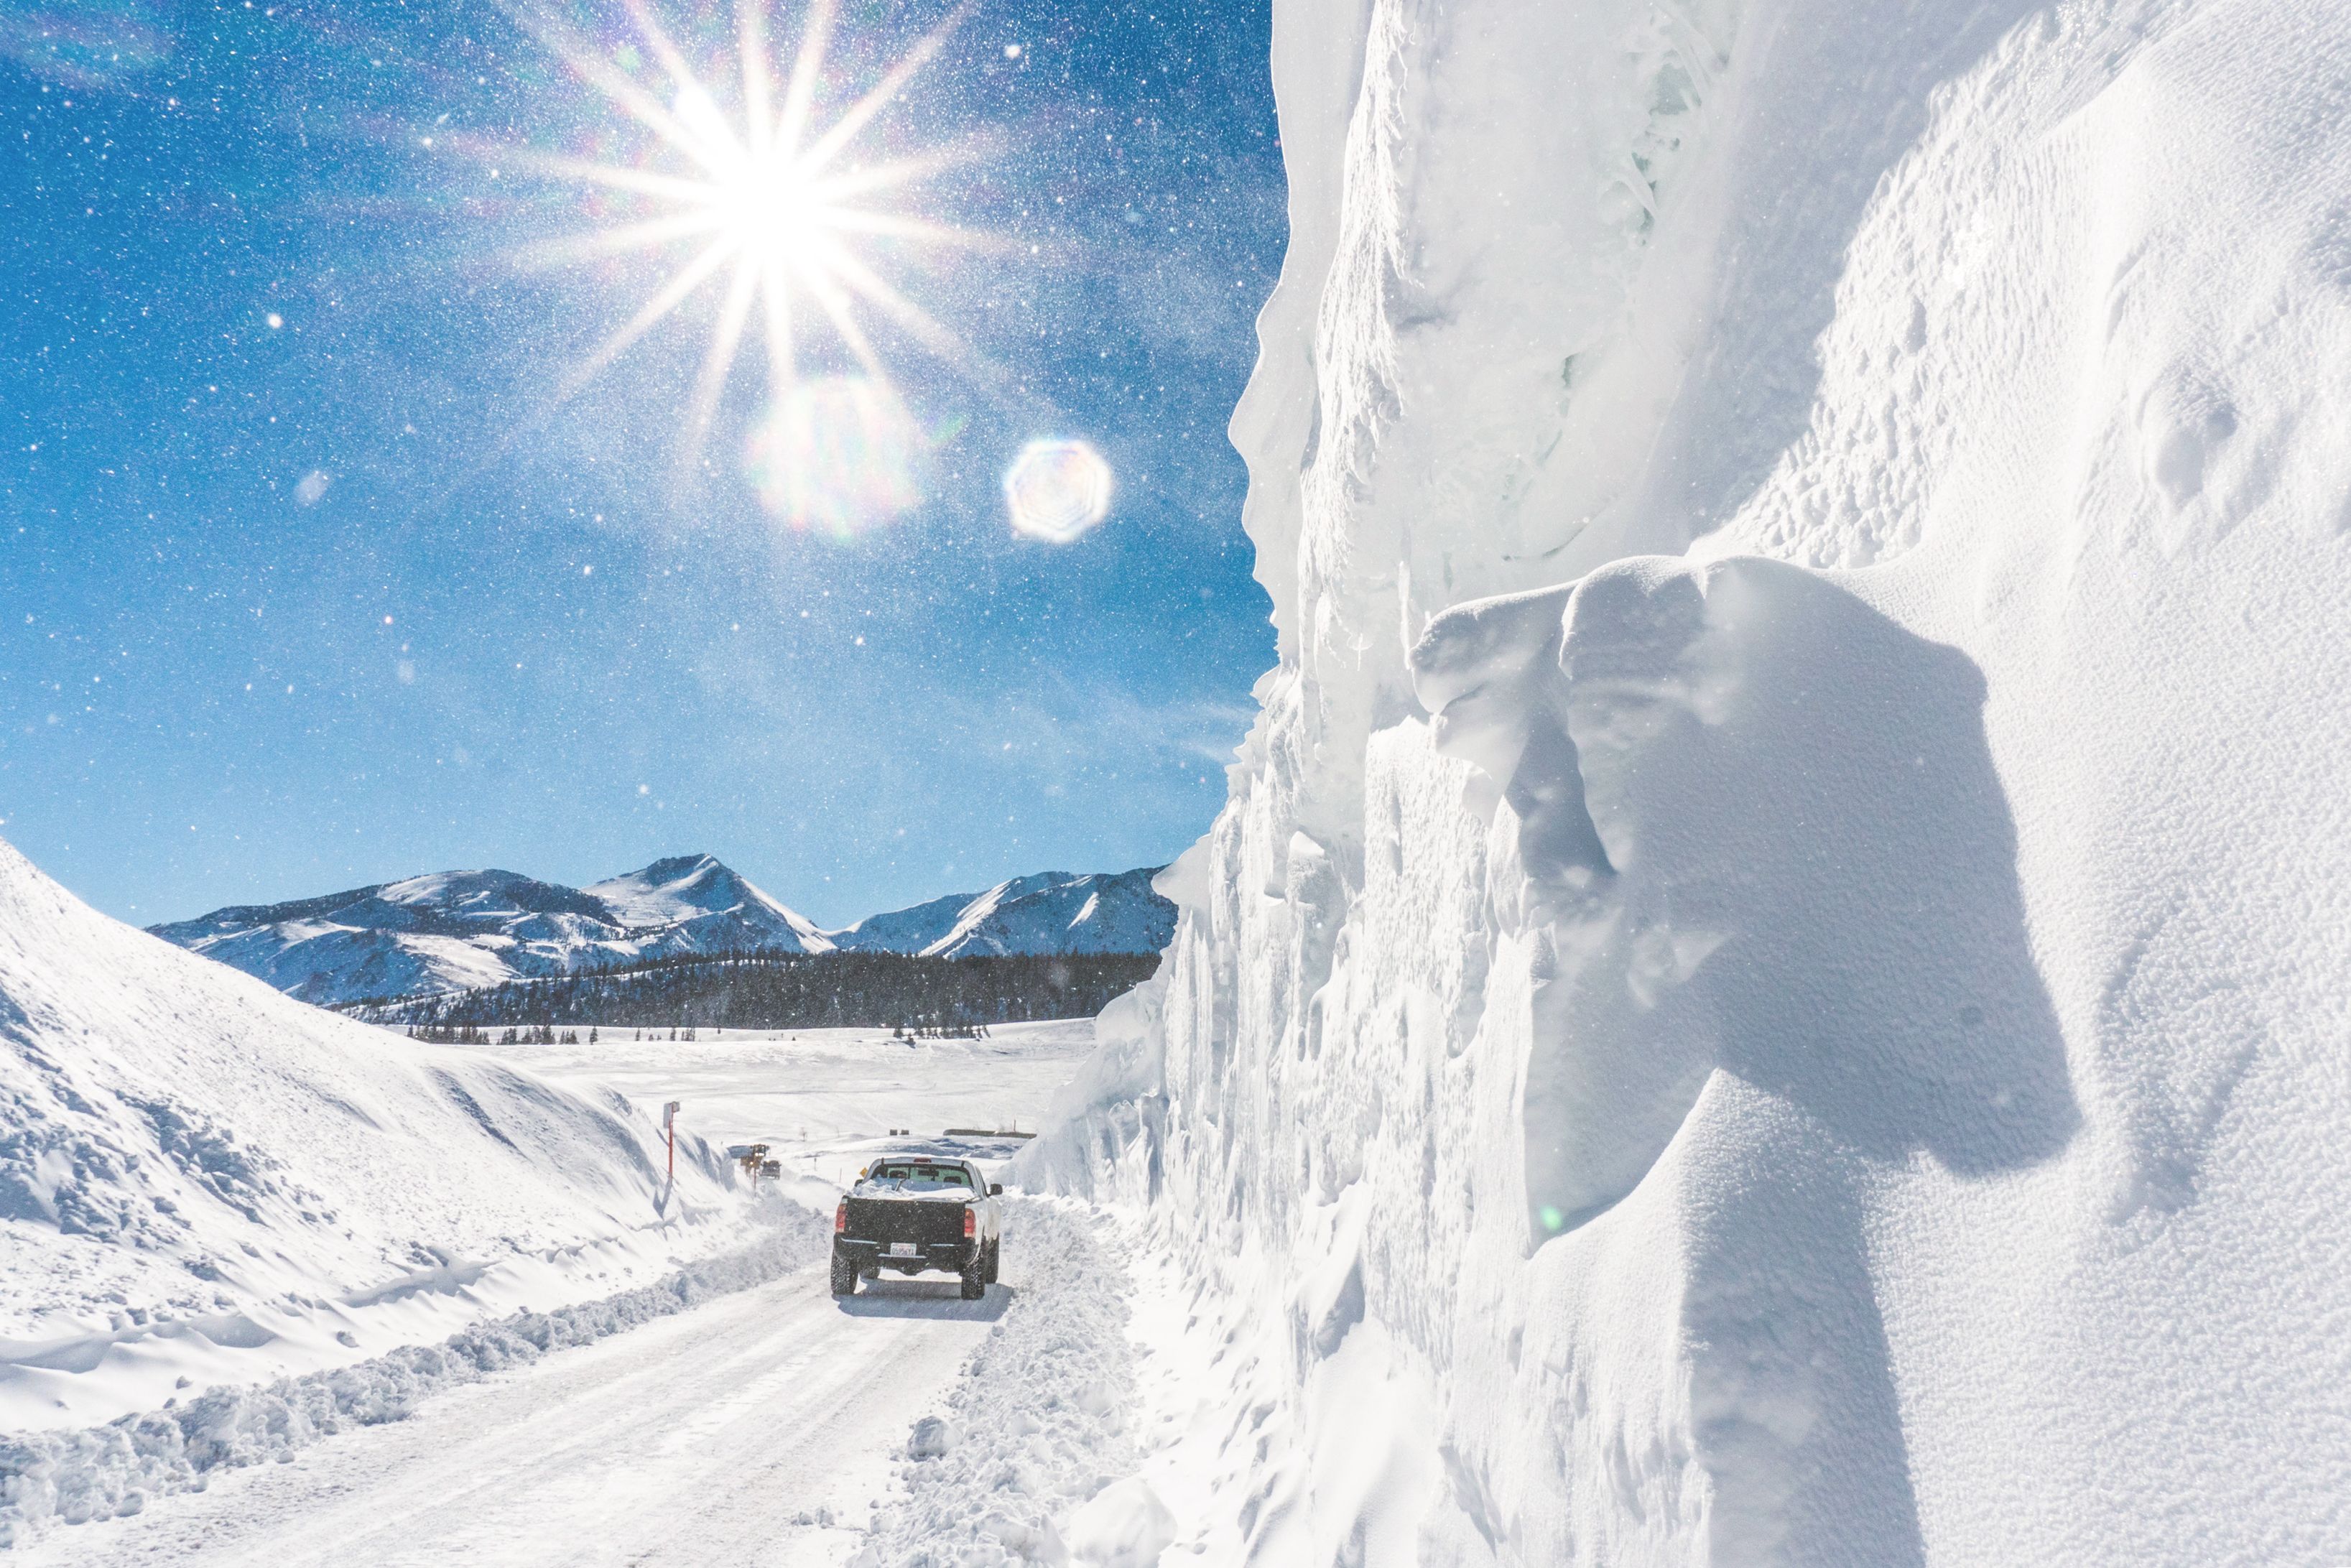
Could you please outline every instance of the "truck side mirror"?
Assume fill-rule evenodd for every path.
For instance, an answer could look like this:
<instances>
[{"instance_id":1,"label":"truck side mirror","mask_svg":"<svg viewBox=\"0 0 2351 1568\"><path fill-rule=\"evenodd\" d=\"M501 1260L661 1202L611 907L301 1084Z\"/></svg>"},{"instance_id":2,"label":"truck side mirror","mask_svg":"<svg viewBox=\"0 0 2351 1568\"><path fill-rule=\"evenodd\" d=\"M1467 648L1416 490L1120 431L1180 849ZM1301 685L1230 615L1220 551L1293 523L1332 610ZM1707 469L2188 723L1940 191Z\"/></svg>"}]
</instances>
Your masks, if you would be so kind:
<instances>
[{"instance_id":1,"label":"truck side mirror","mask_svg":"<svg viewBox=\"0 0 2351 1568\"><path fill-rule=\"evenodd\" d=\"M998 1197L1002 1195L1003 1187L1001 1183L990 1183L987 1193L991 1197Z\"/></svg>"}]
</instances>

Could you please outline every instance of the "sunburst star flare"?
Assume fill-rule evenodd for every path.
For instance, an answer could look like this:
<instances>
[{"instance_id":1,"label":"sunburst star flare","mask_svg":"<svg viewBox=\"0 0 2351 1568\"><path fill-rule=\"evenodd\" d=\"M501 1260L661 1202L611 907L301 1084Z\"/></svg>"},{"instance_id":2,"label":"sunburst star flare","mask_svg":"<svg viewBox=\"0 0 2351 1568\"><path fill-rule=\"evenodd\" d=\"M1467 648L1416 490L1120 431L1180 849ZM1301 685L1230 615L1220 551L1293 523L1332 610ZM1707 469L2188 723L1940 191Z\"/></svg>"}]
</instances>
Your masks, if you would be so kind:
<instances>
[{"instance_id":1,"label":"sunburst star flare","mask_svg":"<svg viewBox=\"0 0 2351 1568\"><path fill-rule=\"evenodd\" d=\"M977 381L992 379L971 346L878 271L860 242L883 238L927 247L998 248L993 237L878 202L979 156L978 143L942 147L861 165L846 161L852 147L927 66L969 14L968 4L953 11L833 119L820 125L820 86L836 21L833 0L811 0L801 17L796 53L778 80L765 0L739 0L734 19L739 102L725 106L644 3L628 0L628 22L671 91L667 103L615 59L541 11L517 12L517 18L610 104L649 134L645 158L631 165L502 147L478 150L523 172L630 197L617 220L530 247L521 259L555 267L631 254L668 259L668 275L633 313L569 371L555 392L559 402L573 395L706 287L720 290L718 310L692 396L679 449L682 470L699 456L744 340L756 329L765 348L770 408L790 405L800 347L812 327L830 335L888 402L899 397L866 321L876 313L901 334Z\"/></svg>"}]
</instances>

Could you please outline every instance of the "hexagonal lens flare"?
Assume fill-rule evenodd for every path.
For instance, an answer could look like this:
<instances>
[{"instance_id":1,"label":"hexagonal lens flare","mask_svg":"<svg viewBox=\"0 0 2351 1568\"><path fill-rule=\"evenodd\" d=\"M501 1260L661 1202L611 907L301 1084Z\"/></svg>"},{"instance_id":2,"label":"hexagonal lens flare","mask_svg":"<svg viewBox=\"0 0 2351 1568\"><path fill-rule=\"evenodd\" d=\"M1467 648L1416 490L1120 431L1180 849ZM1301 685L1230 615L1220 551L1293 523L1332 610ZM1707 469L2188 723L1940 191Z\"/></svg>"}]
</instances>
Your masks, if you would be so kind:
<instances>
[{"instance_id":1,"label":"hexagonal lens flare","mask_svg":"<svg viewBox=\"0 0 2351 1568\"><path fill-rule=\"evenodd\" d=\"M1029 442L1005 474L1003 486L1009 518L1016 531L1052 543L1067 543L1081 536L1102 521L1108 512L1113 486L1111 466L1088 443L1077 440L1050 439Z\"/></svg>"}]
</instances>

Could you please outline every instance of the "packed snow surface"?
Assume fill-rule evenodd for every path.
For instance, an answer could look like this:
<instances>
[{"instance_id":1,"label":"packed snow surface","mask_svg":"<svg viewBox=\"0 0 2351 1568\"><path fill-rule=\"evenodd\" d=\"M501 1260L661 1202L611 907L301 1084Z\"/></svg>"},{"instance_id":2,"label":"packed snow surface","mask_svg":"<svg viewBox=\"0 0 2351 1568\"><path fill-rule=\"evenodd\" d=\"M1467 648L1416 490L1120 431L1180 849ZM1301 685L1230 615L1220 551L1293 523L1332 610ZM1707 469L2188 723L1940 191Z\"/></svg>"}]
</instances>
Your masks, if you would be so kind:
<instances>
[{"instance_id":1,"label":"packed snow surface","mask_svg":"<svg viewBox=\"0 0 2351 1568\"><path fill-rule=\"evenodd\" d=\"M204 1491L159 1498L136 1517L44 1532L12 1558L31 1567L406 1568L427 1562L496 1564L500 1568L578 1568L581 1564L834 1568L861 1549L878 1504L886 1515L896 1499L895 1469L918 1422L961 1386L963 1367L1000 1325L1016 1343L1035 1339L1019 1327L1034 1301L1116 1284L1090 1277L1056 1278L1008 1246L1001 1282L980 1301L957 1301L954 1281L904 1280L842 1302L828 1296L824 1271L814 1268L714 1297L587 1343L525 1355L486 1375L470 1375L395 1421L359 1427L285 1452L282 1462L217 1469ZM1069 1319L1048 1309L1051 1329Z\"/></svg>"},{"instance_id":2,"label":"packed snow surface","mask_svg":"<svg viewBox=\"0 0 2351 1568\"><path fill-rule=\"evenodd\" d=\"M1234 434L1253 472L1248 515L1282 645L1223 817L1158 883L1184 910L1161 980L1113 1009L1102 1052L1016 1174L1139 1203L1195 1276L1229 1383L1227 1419L1158 1494L1249 1563L2330 1563L2351 1558L2351 12L2335 0L1276 0L1274 53L1293 238Z\"/></svg>"},{"instance_id":3,"label":"packed snow surface","mask_svg":"<svg viewBox=\"0 0 2351 1568\"><path fill-rule=\"evenodd\" d=\"M151 927L153 935L257 977L290 995L324 1006L450 992L652 959L724 952L822 953L840 948L954 957L1158 952L1174 930L1175 906L1151 889L1155 866L1113 874L1040 873L867 918L840 932L825 932L712 856L693 854L663 861L579 890L501 871L447 872L277 904L229 906L190 920Z\"/></svg>"},{"instance_id":4,"label":"packed snow surface","mask_svg":"<svg viewBox=\"0 0 2351 1568\"><path fill-rule=\"evenodd\" d=\"M358 1363L249 1386L225 1385L93 1428L19 1433L0 1440L0 1546L38 1537L45 1526L84 1524L138 1515L161 1499L207 1489L222 1473L266 1462L288 1462L311 1445L364 1427L405 1419L435 1394L702 1305L716 1297L757 1286L806 1267L827 1254L830 1235L817 1211L781 1199L767 1206L769 1223L755 1244L731 1254L702 1260L654 1283L544 1311L529 1310L464 1329L438 1345L405 1345Z\"/></svg>"}]
</instances>

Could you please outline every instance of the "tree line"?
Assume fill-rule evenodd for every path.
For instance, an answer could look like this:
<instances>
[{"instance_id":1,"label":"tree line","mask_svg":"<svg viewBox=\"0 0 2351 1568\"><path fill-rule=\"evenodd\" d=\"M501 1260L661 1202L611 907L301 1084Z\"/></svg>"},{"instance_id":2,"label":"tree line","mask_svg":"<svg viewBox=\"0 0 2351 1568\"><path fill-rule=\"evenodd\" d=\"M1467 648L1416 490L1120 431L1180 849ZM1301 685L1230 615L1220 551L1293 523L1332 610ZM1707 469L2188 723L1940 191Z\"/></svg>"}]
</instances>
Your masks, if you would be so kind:
<instances>
[{"instance_id":1,"label":"tree line","mask_svg":"<svg viewBox=\"0 0 2351 1568\"><path fill-rule=\"evenodd\" d=\"M468 1040L487 1029L581 1027L774 1029L841 1027L886 1028L920 1032L962 1031L994 1023L1091 1016L1156 971L1157 955L933 957L890 953L837 952L813 955L741 953L672 956L432 997L354 1003L347 1009L367 1021L412 1027L427 1039Z\"/></svg>"}]
</instances>

